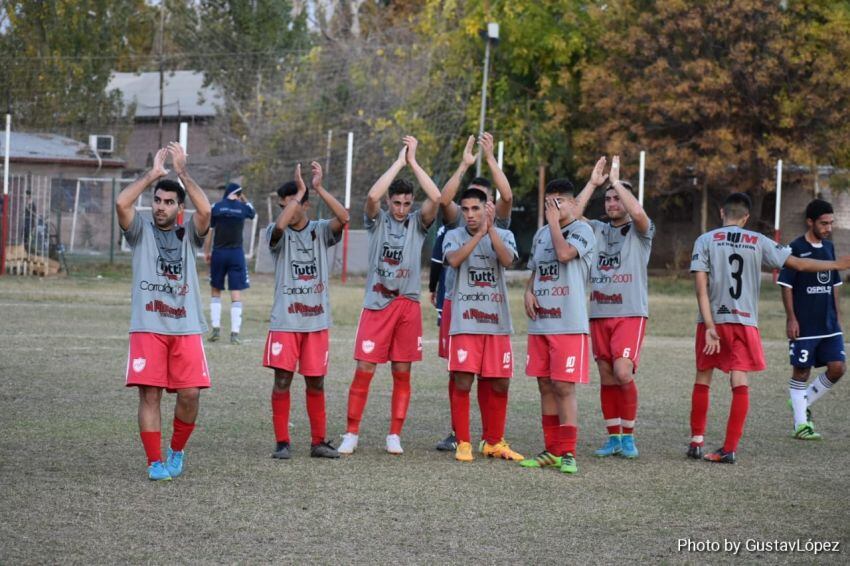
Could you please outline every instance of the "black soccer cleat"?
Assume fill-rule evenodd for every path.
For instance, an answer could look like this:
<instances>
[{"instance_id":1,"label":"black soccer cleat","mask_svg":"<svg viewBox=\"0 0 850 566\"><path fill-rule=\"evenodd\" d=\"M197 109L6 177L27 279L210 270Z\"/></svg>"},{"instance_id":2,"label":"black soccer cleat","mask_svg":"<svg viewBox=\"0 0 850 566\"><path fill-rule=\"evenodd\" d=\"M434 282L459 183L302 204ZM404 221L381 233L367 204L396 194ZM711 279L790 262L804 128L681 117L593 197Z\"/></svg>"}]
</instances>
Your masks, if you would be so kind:
<instances>
[{"instance_id":1,"label":"black soccer cleat","mask_svg":"<svg viewBox=\"0 0 850 566\"><path fill-rule=\"evenodd\" d=\"M291 458L290 443L288 442L278 442L275 451L272 455L273 458L278 459L282 459L286 460Z\"/></svg>"},{"instance_id":2,"label":"black soccer cleat","mask_svg":"<svg viewBox=\"0 0 850 566\"><path fill-rule=\"evenodd\" d=\"M447 437L437 443L436 450L441 451L454 452L457 447L457 440L453 431Z\"/></svg>"},{"instance_id":3,"label":"black soccer cleat","mask_svg":"<svg viewBox=\"0 0 850 566\"><path fill-rule=\"evenodd\" d=\"M704 460L711 462L717 463L734 464L736 461L736 455L734 451L727 452L722 449L724 448L720 448L717 450L709 454L705 454L703 457Z\"/></svg>"},{"instance_id":4,"label":"black soccer cleat","mask_svg":"<svg viewBox=\"0 0 850 566\"><path fill-rule=\"evenodd\" d=\"M694 443L691 443L688 448L687 453L687 458L695 459L699 460L703 458L704 452L703 445Z\"/></svg>"},{"instance_id":5,"label":"black soccer cleat","mask_svg":"<svg viewBox=\"0 0 850 566\"><path fill-rule=\"evenodd\" d=\"M310 456L316 458L324 458L335 459L340 458L339 452L330 444L326 441L324 441L311 447Z\"/></svg>"}]
</instances>

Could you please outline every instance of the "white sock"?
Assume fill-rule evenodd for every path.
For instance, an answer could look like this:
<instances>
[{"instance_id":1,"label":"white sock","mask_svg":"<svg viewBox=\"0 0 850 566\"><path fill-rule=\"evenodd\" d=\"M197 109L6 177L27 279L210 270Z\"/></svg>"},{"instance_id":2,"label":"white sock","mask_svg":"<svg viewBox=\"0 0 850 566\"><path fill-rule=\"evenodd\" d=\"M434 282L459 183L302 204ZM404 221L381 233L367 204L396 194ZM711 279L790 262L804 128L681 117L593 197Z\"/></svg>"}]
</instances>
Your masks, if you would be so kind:
<instances>
[{"instance_id":1,"label":"white sock","mask_svg":"<svg viewBox=\"0 0 850 566\"><path fill-rule=\"evenodd\" d=\"M216 328L220 328L221 314L221 301L220 297L212 297L210 307L211 321L212 327Z\"/></svg>"},{"instance_id":2,"label":"white sock","mask_svg":"<svg viewBox=\"0 0 850 566\"><path fill-rule=\"evenodd\" d=\"M821 373L808 387L806 391L806 395L808 402L809 407L827 392L829 391L833 384L828 379L825 373Z\"/></svg>"},{"instance_id":3,"label":"white sock","mask_svg":"<svg viewBox=\"0 0 850 566\"><path fill-rule=\"evenodd\" d=\"M237 301L232 303L231 308L231 333L239 333L241 328L242 316L242 305L241 301Z\"/></svg>"},{"instance_id":4,"label":"white sock","mask_svg":"<svg viewBox=\"0 0 850 566\"><path fill-rule=\"evenodd\" d=\"M793 379L789 379L789 393L794 416L794 424L795 428L807 422L806 414L807 402L806 396L807 384L803 381L798 381Z\"/></svg>"}]
</instances>

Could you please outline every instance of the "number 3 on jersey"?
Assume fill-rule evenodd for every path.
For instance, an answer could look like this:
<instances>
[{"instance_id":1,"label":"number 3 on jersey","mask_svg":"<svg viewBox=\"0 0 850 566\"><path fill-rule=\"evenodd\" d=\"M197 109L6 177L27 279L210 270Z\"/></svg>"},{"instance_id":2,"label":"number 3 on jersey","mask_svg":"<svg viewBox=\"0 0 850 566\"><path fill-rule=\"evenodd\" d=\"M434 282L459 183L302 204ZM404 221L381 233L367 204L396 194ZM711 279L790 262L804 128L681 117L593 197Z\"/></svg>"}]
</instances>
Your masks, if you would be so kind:
<instances>
[{"instance_id":1,"label":"number 3 on jersey","mask_svg":"<svg viewBox=\"0 0 850 566\"><path fill-rule=\"evenodd\" d=\"M732 268L732 270L730 274L735 286L729 287L729 291L732 298L737 300L741 297L742 291L742 276L744 260L740 254L735 253L730 255L728 258L729 263Z\"/></svg>"}]
</instances>

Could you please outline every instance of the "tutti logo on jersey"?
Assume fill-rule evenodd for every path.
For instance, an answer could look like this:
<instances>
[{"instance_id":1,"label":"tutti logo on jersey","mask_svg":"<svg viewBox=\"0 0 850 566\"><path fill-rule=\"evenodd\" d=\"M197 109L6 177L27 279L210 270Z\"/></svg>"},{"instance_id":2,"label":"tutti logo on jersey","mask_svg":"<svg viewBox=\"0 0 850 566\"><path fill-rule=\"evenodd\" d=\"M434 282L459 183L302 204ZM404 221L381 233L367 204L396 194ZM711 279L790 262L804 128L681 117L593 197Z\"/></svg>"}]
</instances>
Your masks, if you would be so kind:
<instances>
[{"instance_id":1,"label":"tutti logo on jersey","mask_svg":"<svg viewBox=\"0 0 850 566\"><path fill-rule=\"evenodd\" d=\"M385 243L382 248L381 253L381 261L387 263L387 264L396 266L401 264L403 260L403 246L392 246Z\"/></svg>"},{"instance_id":2,"label":"tutti logo on jersey","mask_svg":"<svg viewBox=\"0 0 850 566\"><path fill-rule=\"evenodd\" d=\"M317 267L315 261L309 262L291 262L291 271L293 279L300 281L309 281L317 279Z\"/></svg>"},{"instance_id":3,"label":"tutti logo on jersey","mask_svg":"<svg viewBox=\"0 0 850 566\"><path fill-rule=\"evenodd\" d=\"M167 260L160 255L157 260L157 274L173 281L178 281L182 279L183 273L183 259L174 261Z\"/></svg>"},{"instance_id":4,"label":"tutti logo on jersey","mask_svg":"<svg viewBox=\"0 0 850 566\"><path fill-rule=\"evenodd\" d=\"M488 268L469 268L467 276L468 285L472 287L496 287L496 276L494 268L486 267Z\"/></svg>"},{"instance_id":5,"label":"tutti logo on jersey","mask_svg":"<svg viewBox=\"0 0 850 566\"><path fill-rule=\"evenodd\" d=\"M553 282L559 280L560 263L556 261L550 262L543 262L538 265L538 280L541 282Z\"/></svg>"},{"instance_id":6,"label":"tutti logo on jersey","mask_svg":"<svg viewBox=\"0 0 850 566\"><path fill-rule=\"evenodd\" d=\"M620 253L618 252L612 255L601 253L598 255L597 265L600 271L610 271L619 269L621 265L621 260Z\"/></svg>"}]
</instances>

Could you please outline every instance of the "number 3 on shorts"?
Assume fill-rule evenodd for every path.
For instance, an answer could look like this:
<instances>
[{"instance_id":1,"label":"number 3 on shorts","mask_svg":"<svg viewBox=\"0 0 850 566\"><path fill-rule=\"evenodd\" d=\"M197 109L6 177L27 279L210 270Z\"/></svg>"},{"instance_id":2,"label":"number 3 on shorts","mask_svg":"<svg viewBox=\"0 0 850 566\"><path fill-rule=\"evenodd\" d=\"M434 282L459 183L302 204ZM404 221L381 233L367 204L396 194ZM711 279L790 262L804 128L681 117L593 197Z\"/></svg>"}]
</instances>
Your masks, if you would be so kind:
<instances>
[{"instance_id":1,"label":"number 3 on shorts","mask_svg":"<svg viewBox=\"0 0 850 566\"><path fill-rule=\"evenodd\" d=\"M622 357L625 358L630 358L631 348L626 348L623 350Z\"/></svg>"},{"instance_id":2,"label":"number 3 on shorts","mask_svg":"<svg viewBox=\"0 0 850 566\"><path fill-rule=\"evenodd\" d=\"M800 351L800 353L799 362L803 363L807 362L809 351L804 349Z\"/></svg>"}]
</instances>

